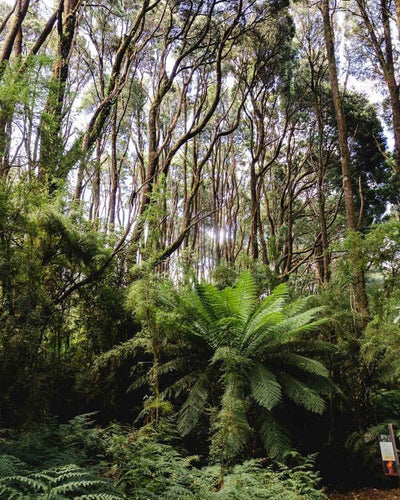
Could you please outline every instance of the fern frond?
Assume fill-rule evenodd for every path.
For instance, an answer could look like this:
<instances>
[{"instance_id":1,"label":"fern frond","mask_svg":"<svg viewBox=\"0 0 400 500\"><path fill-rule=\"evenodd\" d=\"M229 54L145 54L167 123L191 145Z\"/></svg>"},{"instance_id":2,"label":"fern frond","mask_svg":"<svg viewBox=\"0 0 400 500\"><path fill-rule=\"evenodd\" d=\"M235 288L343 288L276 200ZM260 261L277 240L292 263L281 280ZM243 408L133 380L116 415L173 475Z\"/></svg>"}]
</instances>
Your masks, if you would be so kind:
<instances>
[{"instance_id":1,"label":"fern frond","mask_svg":"<svg viewBox=\"0 0 400 500\"><path fill-rule=\"evenodd\" d=\"M201 284L197 283L195 286L195 291L200 301L202 307L207 313L212 322L216 321L222 317L227 316L229 312L224 301L220 291L217 288L210 284Z\"/></svg>"},{"instance_id":2,"label":"fern frond","mask_svg":"<svg viewBox=\"0 0 400 500\"><path fill-rule=\"evenodd\" d=\"M24 463L16 457L9 455L0 455L0 478L8 476L17 473L28 473L29 471Z\"/></svg>"},{"instance_id":3,"label":"fern frond","mask_svg":"<svg viewBox=\"0 0 400 500\"><path fill-rule=\"evenodd\" d=\"M239 278L233 289L228 287L222 291L222 295L225 300L231 316L235 315L240 319L240 323L243 325L247 322L255 307L257 297L254 279L249 271L245 271Z\"/></svg>"},{"instance_id":4,"label":"fern frond","mask_svg":"<svg viewBox=\"0 0 400 500\"><path fill-rule=\"evenodd\" d=\"M20 500L24 497L23 496L20 491L17 490L11 487L4 485L0 483L0 499L9 500L16 499Z\"/></svg>"},{"instance_id":5,"label":"fern frond","mask_svg":"<svg viewBox=\"0 0 400 500\"><path fill-rule=\"evenodd\" d=\"M312 412L321 414L324 412L326 405L322 397L316 392L303 383L286 373L280 376L279 381L280 381L284 392L288 398L292 400L296 404Z\"/></svg>"},{"instance_id":6,"label":"fern frond","mask_svg":"<svg viewBox=\"0 0 400 500\"><path fill-rule=\"evenodd\" d=\"M284 319L282 313L276 311L272 312L262 311L258 317L250 321L244 333L241 348L247 355L252 355L258 351L260 346L264 346L269 343L275 341L276 329L277 325L280 325Z\"/></svg>"},{"instance_id":7,"label":"fern frond","mask_svg":"<svg viewBox=\"0 0 400 500\"><path fill-rule=\"evenodd\" d=\"M282 460L287 452L291 450L291 444L289 435L285 429L279 424L275 420L272 413L262 409L257 419L261 439L264 447L269 457L276 460Z\"/></svg>"},{"instance_id":8,"label":"fern frond","mask_svg":"<svg viewBox=\"0 0 400 500\"><path fill-rule=\"evenodd\" d=\"M184 376L179 379L173 384L169 386L163 391L162 391L161 395L166 398L171 398L172 396L177 397L184 392L189 392L190 388L194 385L197 380L199 376L199 372L194 372Z\"/></svg>"},{"instance_id":9,"label":"fern frond","mask_svg":"<svg viewBox=\"0 0 400 500\"><path fill-rule=\"evenodd\" d=\"M319 394L327 396L335 395L343 397L343 393L340 389L332 380L327 377L323 377L313 374L307 377L307 386Z\"/></svg>"},{"instance_id":10,"label":"fern frond","mask_svg":"<svg viewBox=\"0 0 400 500\"><path fill-rule=\"evenodd\" d=\"M270 410L280 402L281 398L281 388L272 372L271 372L260 363L256 363L249 374L249 379L253 398L262 406L268 410Z\"/></svg>"},{"instance_id":11,"label":"fern frond","mask_svg":"<svg viewBox=\"0 0 400 500\"><path fill-rule=\"evenodd\" d=\"M287 317L280 325L280 330L288 332L296 331L301 328L307 325L311 326L314 322L315 317L325 310L325 308L321 306L319 307L311 308L296 315ZM325 324L328 320L327 318L322 318Z\"/></svg>"},{"instance_id":12,"label":"fern frond","mask_svg":"<svg viewBox=\"0 0 400 500\"><path fill-rule=\"evenodd\" d=\"M309 304L311 300L315 299L316 298L312 295L304 297L303 297L292 302L286 305L285 310L285 315L288 317L296 316L301 313L306 309L310 309Z\"/></svg>"},{"instance_id":13,"label":"fern frond","mask_svg":"<svg viewBox=\"0 0 400 500\"><path fill-rule=\"evenodd\" d=\"M333 344L325 341L301 339L297 340L298 339L287 338L289 339L284 339L281 343L267 346L270 353L275 353L296 352L297 354L308 355L321 355L332 354L337 352L337 347Z\"/></svg>"},{"instance_id":14,"label":"fern frond","mask_svg":"<svg viewBox=\"0 0 400 500\"><path fill-rule=\"evenodd\" d=\"M210 371L207 370L201 374L191 390L188 397L182 407L178 415L178 431L183 436L187 435L196 425L204 410L208 398L210 381L209 378Z\"/></svg>"},{"instance_id":15,"label":"fern frond","mask_svg":"<svg viewBox=\"0 0 400 500\"><path fill-rule=\"evenodd\" d=\"M233 347L228 346L224 346L218 348L215 352L212 358L211 357L210 365L213 365L219 361L223 361L224 367L228 366L230 367L234 366L238 368L246 366L250 364L249 358L241 355L239 351Z\"/></svg>"},{"instance_id":16,"label":"fern frond","mask_svg":"<svg viewBox=\"0 0 400 500\"><path fill-rule=\"evenodd\" d=\"M329 373L326 368L320 361L293 353L289 353L278 354L274 354L272 358L276 363L276 361L283 365L289 365L297 368L303 371L318 375L322 377L327 377Z\"/></svg>"},{"instance_id":17,"label":"fern frond","mask_svg":"<svg viewBox=\"0 0 400 500\"><path fill-rule=\"evenodd\" d=\"M65 494L81 490L88 488L92 488L104 486L104 481L98 480L85 480L81 479L73 482L68 482L58 486L52 487L52 491L56 495L61 494Z\"/></svg>"},{"instance_id":18,"label":"fern frond","mask_svg":"<svg viewBox=\"0 0 400 500\"><path fill-rule=\"evenodd\" d=\"M121 500L125 497L119 496L113 495L115 494L103 493L92 493L88 494L85 494L77 496L74 496L74 500Z\"/></svg>"}]
</instances>

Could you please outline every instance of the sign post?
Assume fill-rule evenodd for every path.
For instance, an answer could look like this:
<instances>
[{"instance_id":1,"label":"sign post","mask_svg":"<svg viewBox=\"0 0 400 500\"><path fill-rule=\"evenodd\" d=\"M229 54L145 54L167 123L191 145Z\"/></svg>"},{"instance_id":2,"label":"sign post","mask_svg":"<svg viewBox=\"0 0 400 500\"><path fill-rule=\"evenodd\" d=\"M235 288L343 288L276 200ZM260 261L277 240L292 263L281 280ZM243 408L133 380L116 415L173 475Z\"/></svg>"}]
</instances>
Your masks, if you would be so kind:
<instances>
[{"instance_id":1,"label":"sign post","mask_svg":"<svg viewBox=\"0 0 400 500\"><path fill-rule=\"evenodd\" d=\"M389 434L380 436L379 442L383 465L384 473L387 476L396 476L400 478L400 464L396 444L393 428L392 424L389 424L388 427Z\"/></svg>"}]
</instances>

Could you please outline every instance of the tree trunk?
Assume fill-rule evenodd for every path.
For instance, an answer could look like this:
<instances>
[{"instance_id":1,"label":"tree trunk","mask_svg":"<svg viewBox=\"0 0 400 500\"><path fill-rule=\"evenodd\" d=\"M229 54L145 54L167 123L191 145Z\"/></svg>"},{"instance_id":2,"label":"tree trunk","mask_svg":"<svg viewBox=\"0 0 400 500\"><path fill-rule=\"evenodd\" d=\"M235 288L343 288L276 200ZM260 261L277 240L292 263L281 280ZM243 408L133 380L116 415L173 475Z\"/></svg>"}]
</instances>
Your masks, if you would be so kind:
<instances>
[{"instance_id":1,"label":"tree trunk","mask_svg":"<svg viewBox=\"0 0 400 500\"><path fill-rule=\"evenodd\" d=\"M333 99L339 137L339 143L341 158L342 174L347 226L348 230L355 232L357 230L355 209L351 179L351 165L346 123L339 87L335 55L334 40L334 35L330 18L329 0L322 0L322 11L325 42L328 61L332 95ZM350 257L353 267L353 279L355 308L360 317L362 327L365 328L368 320L369 313L364 274L361 263L362 256L360 252L361 248L353 248L350 253Z\"/></svg>"},{"instance_id":2,"label":"tree trunk","mask_svg":"<svg viewBox=\"0 0 400 500\"><path fill-rule=\"evenodd\" d=\"M384 30L385 46L386 57L384 73L390 96L390 100L392 112L392 116L395 144L396 171L399 181L400 179L400 102L399 87L396 80L391 30L389 13L387 0L381 0L381 10L382 22ZM399 1L396 1L396 13L398 7Z\"/></svg>"},{"instance_id":3,"label":"tree trunk","mask_svg":"<svg viewBox=\"0 0 400 500\"><path fill-rule=\"evenodd\" d=\"M3 49L0 56L0 80L3 75L8 61L12 53L15 43L18 38L24 20L27 13L30 2L30 0L17 0L17 5L16 9L13 23L10 29L7 34L6 38L3 45Z\"/></svg>"},{"instance_id":4,"label":"tree trunk","mask_svg":"<svg viewBox=\"0 0 400 500\"><path fill-rule=\"evenodd\" d=\"M117 104L113 111L112 120L111 143L111 151L110 174L110 189L109 212L109 228L110 232L114 231L116 208L116 201L118 185L118 177L117 154Z\"/></svg>"},{"instance_id":5,"label":"tree trunk","mask_svg":"<svg viewBox=\"0 0 400 500\"><path fill-rule=\"evenodd\" d=\"M251 205L251 216L250 239L250 246L251 256L253 260L257 260L259 255L258 246L258 214L259 206L257 196L257 178L255 170L255 165L252 161L250 171L250 183Z\"/></svg>"},{"instance_id":6,"label":"tree trunk","mask_svg":"<svg viewBox=\"0 0 400 500\"><path fill-rule=\"evenodd\" d=\"M39 177L48 184L49 193L53 191L57 188L57 182L64 180L68 172L64 172L61 167L62 151L62 141L61 132L63 117L63 111L66 87L69 71L69 64L76 33L76 21L81 2L81 0L65 0L60 3L58 15L58 32L59 36L58 45L58 55L52 70L52 79L47 100L41 121L40 130L40 137L41 141L39 165Z\"/></svg>"},{"instance_id":7,"label":"tree trunk","mask_svg":"<svg viewBox=\"0 0 400 500\"><path fill-rule=\"evenodd\" d=\"M397 27L399 34L399 38L400 36L400 0L395 0L396 17L396 21Z\"/></svg>"}]
</instances>

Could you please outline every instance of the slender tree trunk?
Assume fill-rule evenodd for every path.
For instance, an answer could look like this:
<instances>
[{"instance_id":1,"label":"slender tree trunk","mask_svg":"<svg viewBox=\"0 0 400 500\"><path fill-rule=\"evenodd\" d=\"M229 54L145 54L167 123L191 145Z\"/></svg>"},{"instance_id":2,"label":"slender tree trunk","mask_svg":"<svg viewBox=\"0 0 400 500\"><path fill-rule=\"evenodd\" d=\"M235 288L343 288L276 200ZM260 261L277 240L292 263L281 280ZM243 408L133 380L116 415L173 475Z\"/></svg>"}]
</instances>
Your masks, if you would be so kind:
<instances>
[{"instance_id":1,"label":"slender tree trunk","mask_svg":"<svg viewBox=\"0 0 400 500\"><path fill-rule=\"evenodd\" d=\"M400 181L400 101L399 86L396 79L391 30L390 23L390 19L387 0L381 0L381 10L382 22L384 31L386 59L384 73L387 84L390 97L395 144L395 155L397 168L396 172ZM396 3L396 10L398 7L398 0Z\"/></svg>"},{"instance_id":2,"label":"slender tree trunk","mask_svg":"<svg viewBox=\"0 0 400 500\"><path fill-rule=\"evenodd\" d=\"M319 178L317 187L318 191L318 216L320 233L321 245L321 251L320 256L322 265L321 266L320 280L322 285L324 285L328 283L330 279L330 266L329 243L326 219L325 210L325 196L323 186L323 181Z\"/></svg>"},{"instance_id":3,"label":"slender tree trunk","mask_svg":"<svg viewBox=\"0 0 400 500\"><path fill-rule=\"evenodd\" d=\"M7 34L0 57L0 80L2 79L8 63L13 51L17 58L22 52L22 24L25 18L31 0L17 0L12 12L14 12L13 22ZM14 105L9 102L4 102L0 101L0 177L6 176L10 168L9 161L9 155L10 137L9 132L11 128L11 124L14 111Z\"/></svg>"},{"instance_id":4,"label":"slender tree trunk","mask_svg":"<svg viewBox=\"0 0 400 500\"><path fill-rule=\"evenodd\" d=\"M111 151L110 174L110 188L109 211L109 230L114 231L116 208L116 201L118 185L118 177L117 154L117 106L114 107L112 118L111 145Z\"/></svg>"},{"instance_id":5,"label":"slender tree trunk","mask_svg":"<svg viewBox=\"0 0 400 500\"><path fill-rule=\"evenodd\" d=\"M399 38L400 36L400 0L393 0L395 1L396 17L396 21L397 27L399 34Z\"/></svg>"},{"instance_id":6,"label":"slender tree trunk","mask_svg":"<svg viewBox=\"0 0 400 500\"><path fill-rule=\"evenodd\" d=\"M91 215L92 220L96 222L98 220L100 213L100 191L101 169L101 140L98 138L96 146L96 163L94 168L94 172L92 190L92 200Z\"/></svg>"},{"instance_id":7,"label":"slender tree trunk","mask_svg":"<svg viewBox=\"0 0 400 500\"><path fill-rule=\"evenodd\" d=\"M335 55L334 40L334 34L331 24L329 4L329 0L323 0L321 1L324 30L325 43L329 67L329 73L333 100L339 136L339 143L341 158L342 174L346 214L347 228L351 231L357 231L355 207L351 179L351 165L346 123L339 87ZM353 279L355 308L360 317L362 327L365 328L368 320L369 313L368 304L365 286L365 280L361 262L362 258L359 248L353 248L350 256L354 270L353 275Z\"/></svg>"},{"instance_id":8,"label":"slender tree trunk","mask_svg":"<svg viewBox=\"0 0 400 500\"><path fill-rule=\"evenodd\" d=\"M61 0L60 7L58 13L58 32L59 36L58 45L58 55L53 67L49 93L41 121L40 131L41 147L40 145L39 176L42 181L46 181L50 192L57 188L57 182L64 180L68 172L64 172L61 167L62 153L62 141L61 132L63 117L63 112L66 88L69 71L69 64L77 28L76 23L79 9L81 4L81 0Z\"/></svg>"},{"instance_id":9,"label":"slender tree trunk","mask_svg":"<svg viewBox=\"0 0 400 500\"><path fill-rule=\"evenodd\" d=\"M16 41L20 33L22 25L28 10L30 2L30 0L17 0L17 2L13 22L8 32L5 40L3 46L2 51L0 55L0 80L4 73L7 63L9 60L13 50Z\"/></svg>"},{"instance_id":10,"label":"slender tree trunk","mask_svg":"<svg viewBox=\"0 0 400 500\"><path fill-rule=\"evenodd\" d=\"M255 170L255 166L254 162L251 162L250 175L250 183L251 205L250 240L250 247L251 255L252 259L257 260L259 255L258 244L258 217L259 203L257 197L257 178Z\"/></svg>"}]
</instances>

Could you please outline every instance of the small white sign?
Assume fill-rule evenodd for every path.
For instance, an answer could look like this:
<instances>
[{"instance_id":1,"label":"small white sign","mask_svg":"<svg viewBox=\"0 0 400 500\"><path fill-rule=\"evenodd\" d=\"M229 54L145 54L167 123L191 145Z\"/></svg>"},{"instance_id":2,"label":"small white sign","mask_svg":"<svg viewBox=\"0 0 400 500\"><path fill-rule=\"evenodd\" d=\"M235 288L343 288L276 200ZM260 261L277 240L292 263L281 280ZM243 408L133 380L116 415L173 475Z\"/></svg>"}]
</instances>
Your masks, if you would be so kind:
<instances>
[{"instance_id":1,"label":"small white sign","mask_svg":"<svg viewBox=\"0 0 400 500\"><path fill-rule=\"evenodd\" d=\"M393 446L394 445L390 442L380 442L380 448L383 462L384 461L395 461L395 456Z\"/></svg>"}]
</instances>

